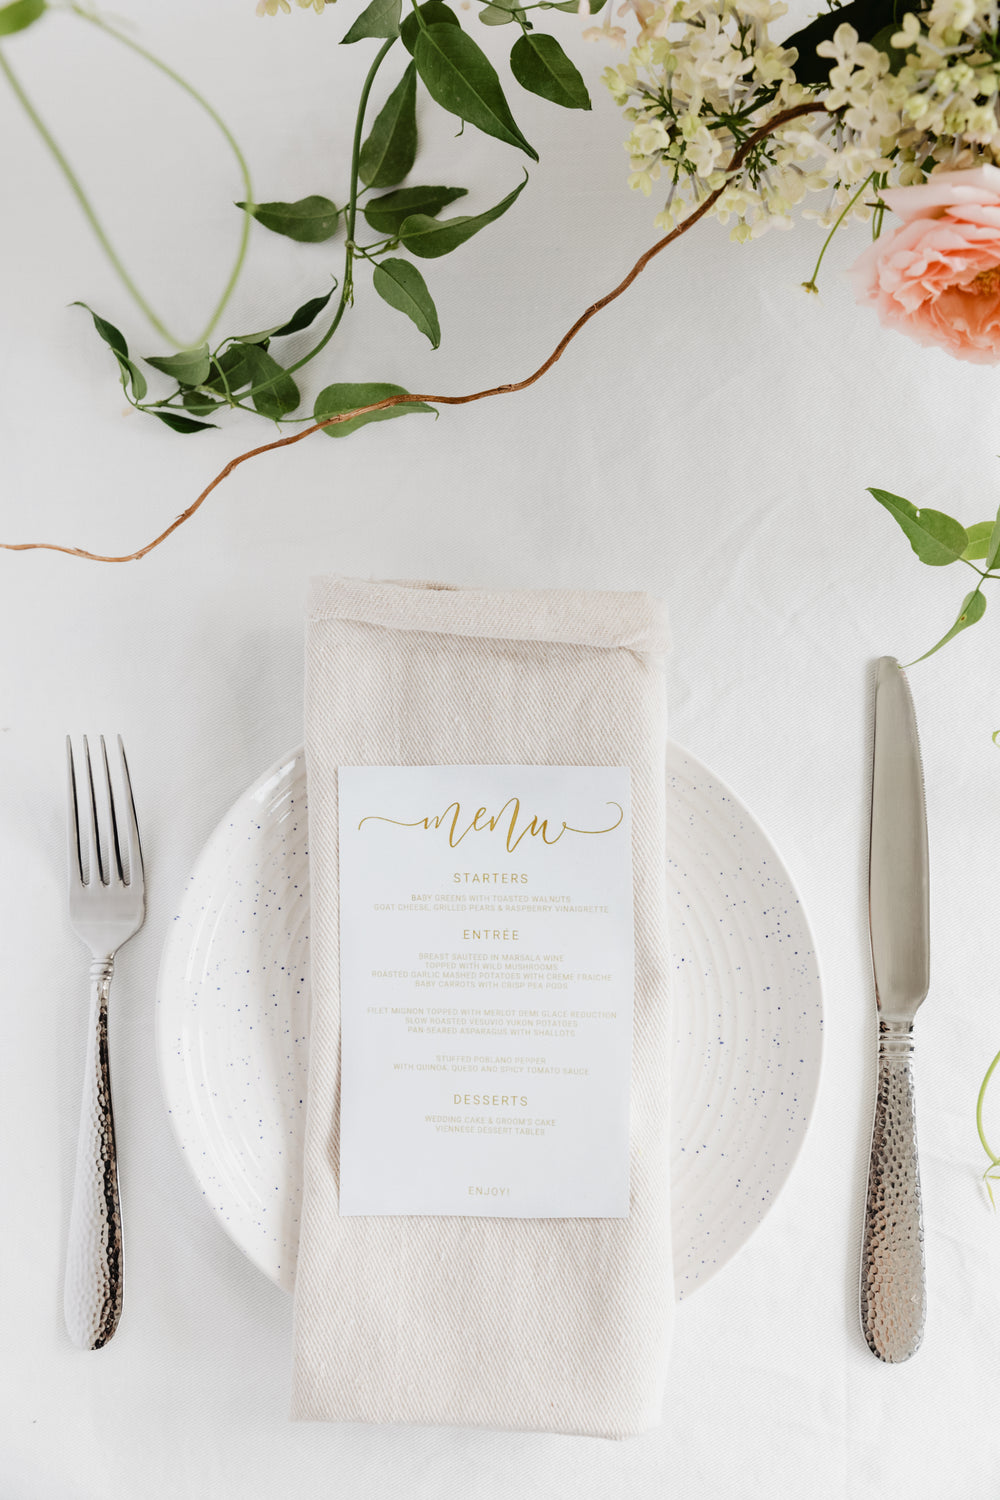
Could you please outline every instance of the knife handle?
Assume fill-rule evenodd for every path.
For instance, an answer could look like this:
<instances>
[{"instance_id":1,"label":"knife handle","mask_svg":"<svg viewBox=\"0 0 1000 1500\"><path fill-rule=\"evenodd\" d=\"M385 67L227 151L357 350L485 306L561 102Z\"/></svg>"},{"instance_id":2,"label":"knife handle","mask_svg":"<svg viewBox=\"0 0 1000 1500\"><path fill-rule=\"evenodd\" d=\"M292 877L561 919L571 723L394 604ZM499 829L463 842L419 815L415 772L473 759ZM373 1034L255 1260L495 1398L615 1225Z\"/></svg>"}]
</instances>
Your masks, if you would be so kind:
<instances>
[{"instance_id":1,"label":"knife handle","mask_svg":"<svg viewBox=\"0 0 1000 1500\"><path fill-rule=\"evenodd\" d=\"M881 1360L892 1364L908 1359L921 1344L925 1315L925 1292L922 1213L914 1105L912 1065L913 1040L912 1025L879 1022L878 1081L865 1213L860 1290L861 1325L869 1348Z\"/></svg>"}]
</instances>

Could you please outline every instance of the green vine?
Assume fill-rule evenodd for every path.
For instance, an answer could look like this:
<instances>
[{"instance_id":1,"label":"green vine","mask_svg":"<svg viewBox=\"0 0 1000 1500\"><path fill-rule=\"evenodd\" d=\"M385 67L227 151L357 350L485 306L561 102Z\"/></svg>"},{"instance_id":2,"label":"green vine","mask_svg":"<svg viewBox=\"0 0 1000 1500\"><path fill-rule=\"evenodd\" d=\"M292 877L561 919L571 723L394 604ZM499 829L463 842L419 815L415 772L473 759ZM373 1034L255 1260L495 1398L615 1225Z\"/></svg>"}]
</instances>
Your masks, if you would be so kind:
<instances>
[{"instance_id":1,"label":"green vine","mask_svg":"<svg viewBox=\"0 0 1000 1500\"><path fill-rule=\"evenodd\" d=\"M401 0L372 0L349 27L340 45L379 43L361 88L355 116L346 199L341 206L320 193L292 202L256 202L246 163L233 136L214 109L171 68L80 3L74 0L65 9L137 53L190 95L220 129L237 159L245 196L236 204L244 219L237 257L219 302L198 340L186 345L169 332L122 263L74 171L1 52L0 69L58 165L131 300L173 352L136 359L122 330L88 306L96 330L116 361L120 383L131 406L184 435L214 427L230 411L252 412L282 426L321 421L407 392L390 383L338 383L321 390L308 415L298 414L303 398L295 376L328 348L355 302L358 268L370 267L374 291L438 348L441 334L436 306L417 262L449 254L510 210L526 184L528 174L498 203L479 213L440 218L445 207L468 194L467 187L413 184L408 180L418 153L417 88L448 113L537 161L537 154L517 125L495 68L444 0L411 0L412 9L403 19ZM321 243L345 235L340 279L273 326L255 334L227 335L210 347L209 342L239 278L253 225L301 243ZM577 0L542 0L522 8L509 0L485 0L478 19L492 26L514 24L518 34L510 53L511 72L521 87L567 109L590 109L590 97L580 74L554 37L537 32L527 12L552 8L577 13ZM398 40L410 57L366 133L369 101L376 78ZM36 22L50 7L45 0L13 0L0 8L0 40ZM343 436L364 423L433 409L414 400L329 427L331 436ZM274 345L314 327L319 336L291 363L277 357ZM144 365L170 381L165 393L151 392ZM375 237L363 243L359 237L362 218ZM602 9L607 0L588 0L592 11Z\"/></svg>"},{"instance_id":2,"label":"green vine","mask_svg":"<svg viewBox=\"0 0 1000 1500\"><path fill-rule=\"evenodd\" d=\"M143 294L119 256L73 167L23 87L4 53L0 50L0 70L25 114L52 157L91 227L109 263L133 302L154 329L177 350L188 346L170 332ZM103 33L131 50L160 71L194 100L220 130L235 156L247 197L252 199L252 186L246 162L235 138L216 111L192 85L151 53L92 12L77 4L71 4L61 9L98 28ZM244 262L249 234L249 224L245 222L240 237L236 258L223 291L204 331L195 342L199 343L208 338L221 317L236 285ZM20 19L28 15L37 21L48 7L32 0L29 9L22 0L0 9L0 38L25 28L31 21Z\"/></svg>"},{"instance_id":3,"label":"green vine","mask_svg":"<svg viewBox=\"0 0 1000 1500\"><path fill-rule=\"evenodd\" d=\"M965 595L955 621L942 637L916 660L921 661L934 654L960 633L982 619L988 605L982 584L1000 579L1000 510L994 518L965 527L953 517L929 508L918 509L909 501L888 491L872 488L868 492L892 516L906 536L916 556L926 565L937 567L960 563L971 569L979 579L974 589ZM976 566L981 560L985 567Z\"/></svg>"},{"instance_id":4,"label":"green vine","mask_svg":"<svg viewBox=\"0 0 1000 1500\"><path fill-rule=\"evenodd\" d=\"M1000 1176L995 1175L996 1169L1000 1168L1000 1158L994 1153L985 1136L982 1119L984 1102L988 1086L995 1070L1000 1062L1000 1053L997 1053L990 1064L984 1077L978 1094L976 1110L976 1124L979 1137L990 1163L982 1175L992 1206L997 1209L992 1188L992 1182L1000 1182Z\"/></svg>"},{"instance_id":5,"label":"green vine","mask_svg":"<svg viewBox=\"0 0 1000 1500\"><path fill-rule=\"evenodd\" d=\"M235 158L247 199L252 200L253 190L248 166L239 144L225 122L214 108L195 88L173 69L135 41L105 21L94 11L72 2L69 7L70 11L135 53L159 71L190 96L195 103L205 112L221 133ZM193 343L197 345L208 339L218 323L235 289L242 271L249 241L250 223L244 220L233 265L220 297L203 330Z\"/></svg>"},{"instance_id":6,"label":"green vine","mask_svg":"<svg viewBox=\"0 0 1000 1500\"><path fill-rule=\"evenodd\" d=\"M845 204L841 212L830 229L822 245L810 278L801 284L806 291L819 294L817 280L822 263L828 248L834 237L855 204L875 177L874 173L866 177L854 194ZM880 199L878 207L883 206Z\"/></svg>"}]
</instances>

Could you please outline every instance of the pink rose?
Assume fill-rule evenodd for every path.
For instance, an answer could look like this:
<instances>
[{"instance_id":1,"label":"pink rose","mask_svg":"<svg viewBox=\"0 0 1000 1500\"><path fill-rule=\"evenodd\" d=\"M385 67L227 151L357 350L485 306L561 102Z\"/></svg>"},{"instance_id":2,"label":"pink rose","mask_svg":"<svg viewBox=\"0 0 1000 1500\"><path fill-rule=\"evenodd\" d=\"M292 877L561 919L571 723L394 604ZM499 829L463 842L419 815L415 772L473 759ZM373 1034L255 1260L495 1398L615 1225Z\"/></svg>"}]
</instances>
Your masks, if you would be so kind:
<instances>
[{"instance_id":1,"label":"pink rose","mask_svg":"<svg viewBox=\"0 0 1000 1500\"><path fill-rule=\"evenodd\" d=\"M882 234L851 268L858 302L873 304L882 322L926 345L937 345L955 357L979 363L1000 363L1000 169L987 164L975 169L938 173L920 185L883 192L886 204L905 221L893 234Z\"/></svg>"}]
</instances>

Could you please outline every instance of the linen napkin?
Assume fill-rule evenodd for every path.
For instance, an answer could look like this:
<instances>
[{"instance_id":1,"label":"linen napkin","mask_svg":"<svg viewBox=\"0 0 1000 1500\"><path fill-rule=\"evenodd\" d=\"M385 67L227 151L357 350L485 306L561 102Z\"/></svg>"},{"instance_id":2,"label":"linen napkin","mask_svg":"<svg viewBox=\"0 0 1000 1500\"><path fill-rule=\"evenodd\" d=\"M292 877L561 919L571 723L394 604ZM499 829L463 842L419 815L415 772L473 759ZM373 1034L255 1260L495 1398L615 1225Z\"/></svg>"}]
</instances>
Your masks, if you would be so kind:
<instances>
[{"instance_id":1,"label":"linen napkin","mask_svg":"<svg viewBox=\"0 0 1000 1500\"><path fill-rule=\"evenodd\" d=\"M622 1438L658 1425L673 1308L669 1195L669 1041L664 832L666 723L660 655L668 648L665 607L645 594L488 591L331 577L311 581L307 634L306 733L311 888L312 1010L302 1219L295 1288L293 1419L466 1425ZM631 770L635 938L635 987L630 1139L631 1209L626 1219L541 1219L338 1215L339 1012L337 767L363 765L483 764L622 765Z\"/></svg>"}]
</instances>

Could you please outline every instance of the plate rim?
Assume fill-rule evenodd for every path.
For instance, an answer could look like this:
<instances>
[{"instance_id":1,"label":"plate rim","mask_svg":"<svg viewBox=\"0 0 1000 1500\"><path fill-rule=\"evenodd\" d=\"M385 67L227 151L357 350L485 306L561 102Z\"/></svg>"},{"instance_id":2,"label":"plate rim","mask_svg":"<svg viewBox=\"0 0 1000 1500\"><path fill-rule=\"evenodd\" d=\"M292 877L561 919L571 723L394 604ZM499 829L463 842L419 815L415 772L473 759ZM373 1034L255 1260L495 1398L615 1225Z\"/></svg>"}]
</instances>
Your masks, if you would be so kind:
<instances>
[{"instance_id":1,"label":"plate rim","mask_svg":"<svg viewBox=\"0 0 1000 1500\"><path fill-rule=\"evenodd\" d=\"M787 1167L779 1183L770 1195L767 1207L741 1242L728 1247L705 1276L689 1289L687 1297L677 1288L679 1304L711 1280L743 1250L781 1199L794 1172L812 1127L822 1086L826 1062L826 1019L823 976L819 950L799 887L779 846L747 804L725 779L679 742L668 738L667 753L673 748L710 779L753 826L760 841L773 855L783 873L796 904L799 917L809 944L810 956L815 969L815 1056L811 1095L803 1111L803 1125L787 1161Z\"/></svg>"}]
</instances>

